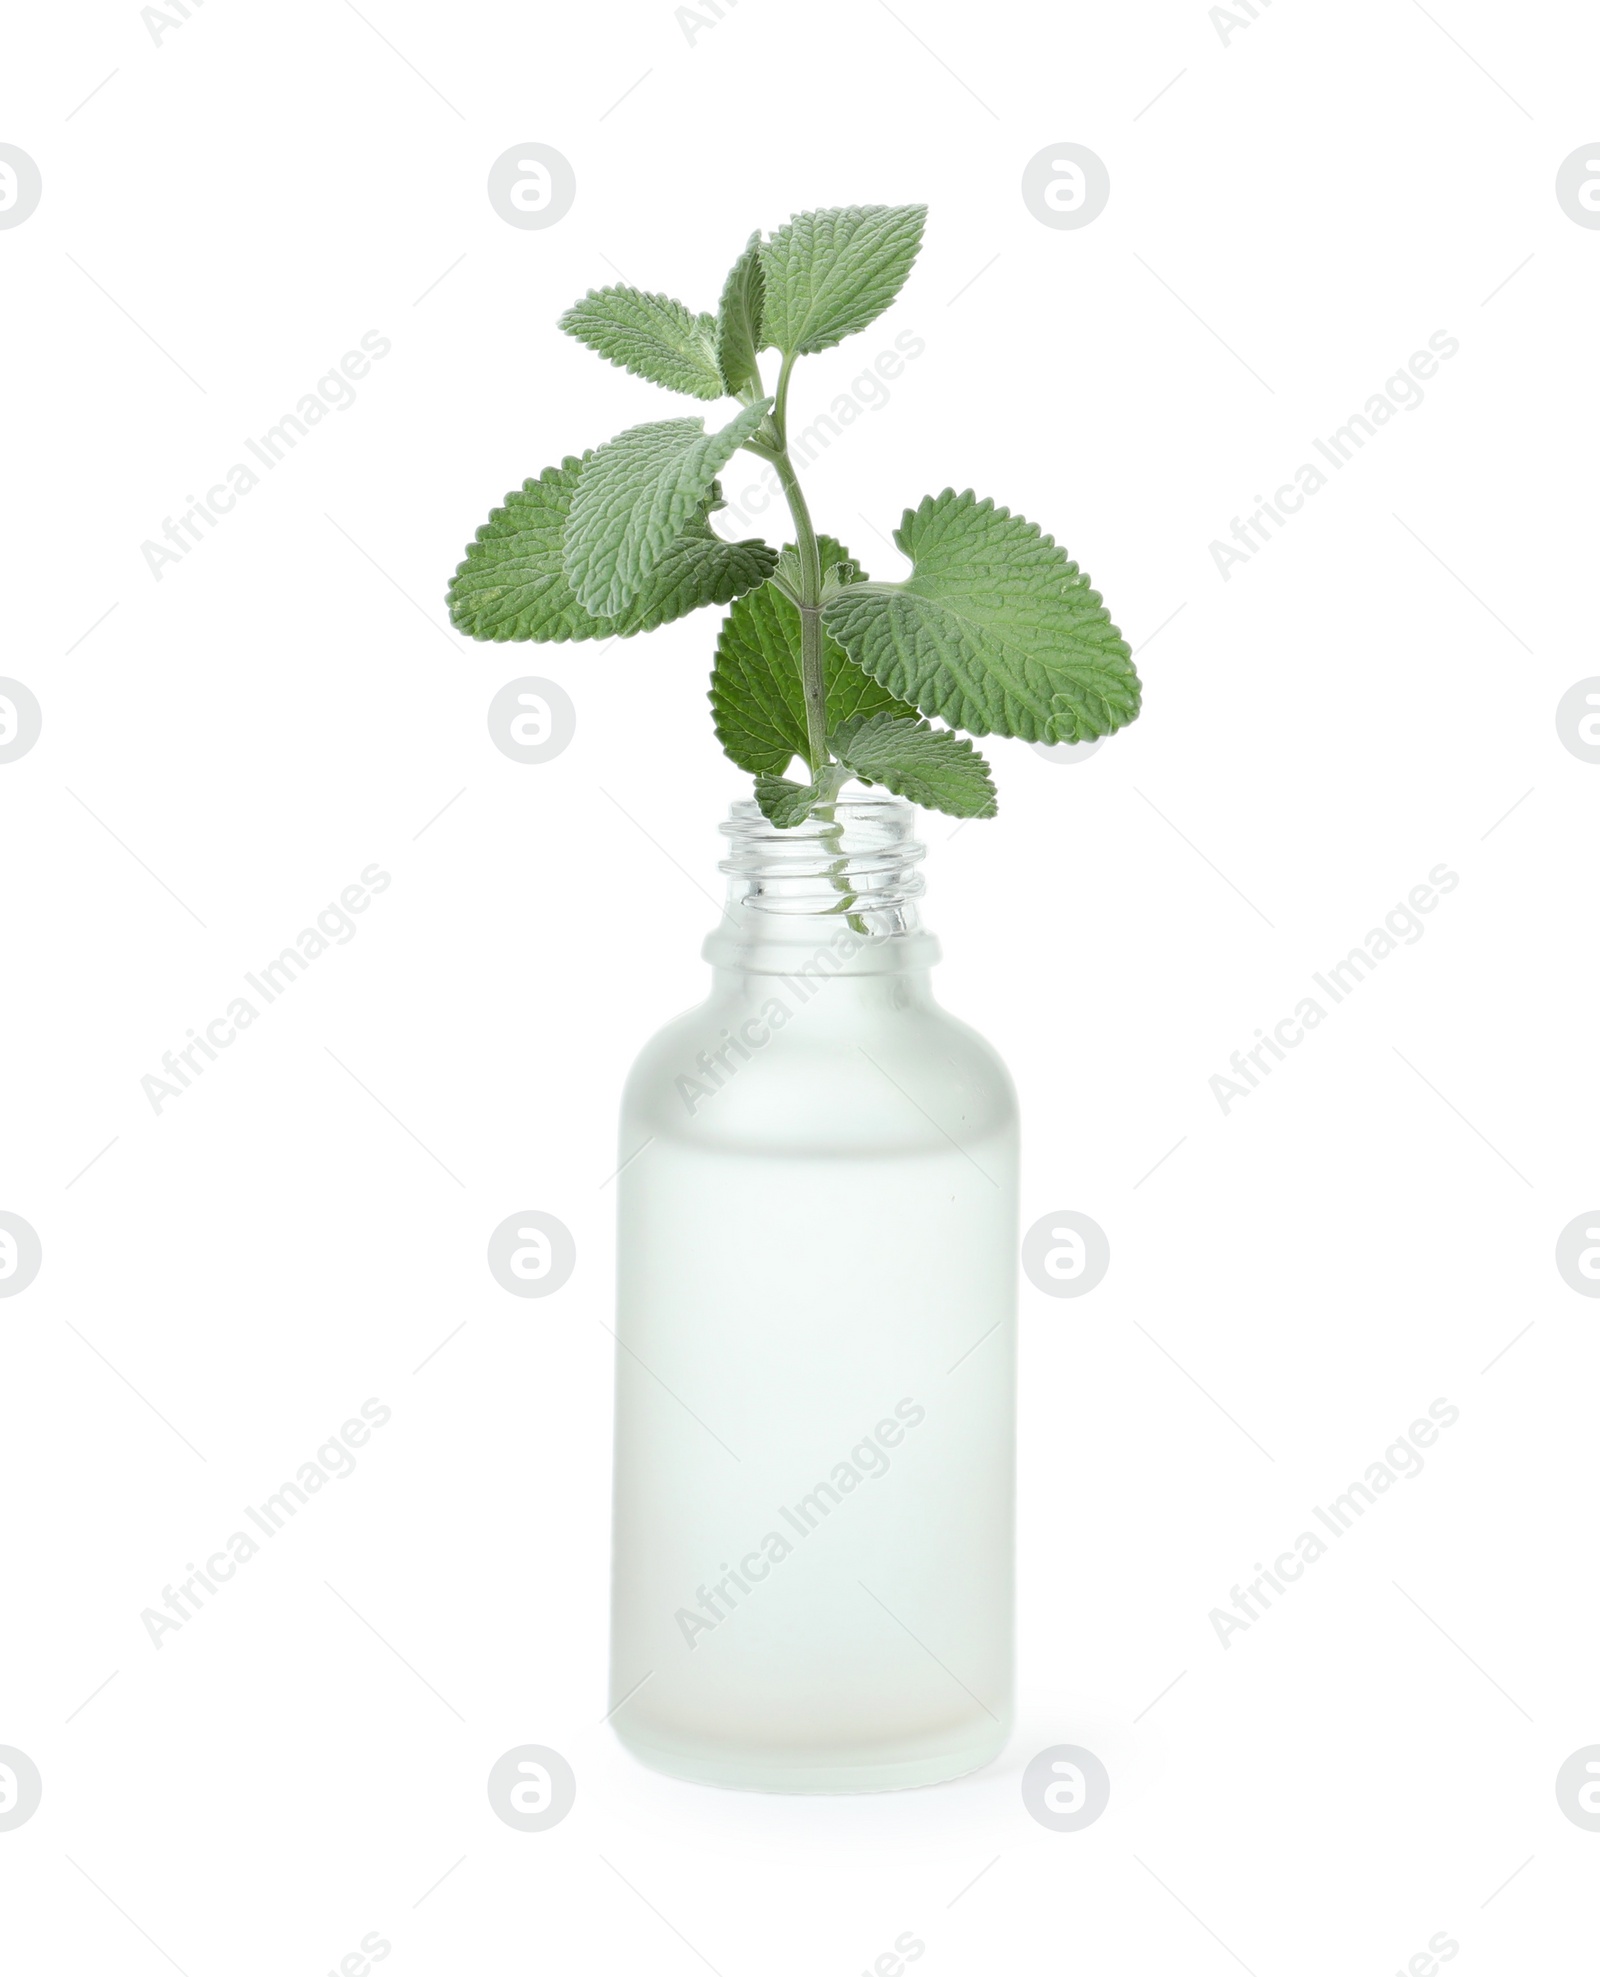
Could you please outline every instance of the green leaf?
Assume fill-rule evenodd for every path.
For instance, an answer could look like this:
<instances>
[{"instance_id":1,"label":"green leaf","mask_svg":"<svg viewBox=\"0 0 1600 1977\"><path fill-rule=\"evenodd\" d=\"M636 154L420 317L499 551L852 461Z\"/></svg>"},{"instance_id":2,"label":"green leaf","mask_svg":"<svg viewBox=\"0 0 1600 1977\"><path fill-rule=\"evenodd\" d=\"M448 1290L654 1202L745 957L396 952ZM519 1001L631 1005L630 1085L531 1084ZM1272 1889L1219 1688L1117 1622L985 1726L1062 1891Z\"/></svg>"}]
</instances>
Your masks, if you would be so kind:
<instances>
[{"instance_id":1,"label":"green leaf","mask_svg":"<svg viewBox=\"0 0 1600 1977\"><path fill-rule=\"evenodd\" d=\"M791 829L804 822L815 806L832 801L845 778L842 769L833 766L810 784L801 784L780 777L758 776L755 783L755 798L763 814L777 829Z\"/></svg>"},{"instance_id":2,"label":"green leaf","mask_svg":"<svg viewBox=\"0 0 1600 1977\"><path fill-rule=\"evenodd\" d=\"M873 679L926 714L978 735L998 733L1035 741L1079 742L1112 733L1137 717L1141 687L1128 648L1085 574L1035 525L986 500L948 490L906 513L894 540L915 566L903 583L861 583L834 596L825 606L824 625Z\"/></svg>"},{"instance_id":3,"label":"green leaf","mask_svg":"<svg viewBox=\"0 0 1600 1977\"><path fill-rule=\"evenodd\" d=\"M823 602L845 586L861 581L864 574L859 565L835 544L831 546L839 555L839 561L829 561L827 551L819 554L822 576L821 595ZM800 558L796 548L790 544L779 554L771 580L798 609L804 592ZM827 538L820 538L819 543L832 541Z\"/></svg>"},{"instance_id":4,"label":"green leaf","mask_svg":"<svg viewBox=\"0 0 1600 1977\"><path fill-rule=\"evenodd\" d=\"M789 602L798 609L802 601L803 583L800 559L796 548L791 545L784 548L779 554L773 571L771 580Z\"/></svg>"},{"instance_id":5,"label":"green leaf","mask_svg":"<svg viewBox=\"0 0 1600 1977\"><path fill-rule=\"evenodd\" d=\"M824 566L822 572L821 598L824 604L836 593L864 579L865 573L852 560L844 559L838 563Z\"/></svg>"},{"instance_id":6,"label":"green leaf","mask_svg":"<svg viewBox=\"0 0 1600 1977\"><path fill-rule=\"evenodd\" d=\"M618 616L643 590L670 545L709 500L716 476L740 445L758 430L772 401L764 398L745 408L722 430L706 434L701 419L682 419L634 427L601 447L585 466L567 521L563 562L567 579L583 607L599 616Z\"/></svg>"},{"instance_id":7,"label":"green leaf","mask_svg":"<svg viewBox=\"0 0 1600 1977\"><path fill-rule=\"evenodd\" d=\"M880 714L844 724L829 736L829 746L844 769L863 783L880 785L914 803L958 817L983 818L996 815L996 794L987 762L964 736L931 728L926 721Z\"/></svg>"},{"instance_id":8,"label":"green leaf","mask_svg":"<svg viewBox=\"0 0 1600 1977\"><path fill-rule=\"evenodd\" d=\"M531 640L558 642L633 635L656 628L706 604L724 604L762 583L772 571L777 553L758 540L729 544L713 533L703 508L669 546L644 588L618 618L599 617L586 610L571 589L563 569L563 537L568 514L581 475L593 453L571 457L510 493L478 531L451 583L448 600L452 623L465 634L484 641Z\"/></svg>"},{"instance_id":9,"label":"green leaf","mask_svg":"<svg viewBox=\"0 0 1600 1977\"><path fill-rule=\"evenodd\" d=\"M807 730L801 673L799 611L772 580L741 598L725 619L718 642L710 692L717 736L730 760L753 774L780 778L795 756L807 760ZM824 682L830 723L885 712L916 718L916 712L870 680L825 631L823 641ZM836 568L858 579L860 570L840 544L825 535L818 540L825 577Z\"/></svg>"},{"instance_id":10,"label":"green leaf","mask_svg":"<svg viewBox=\"0 0 1600 1977\"><path fill-rule=\"evenodd\" d=\"M725 391L736 396L748 391L760 392L758 353L763 347L763 279L759 251L761 238L759 230L753 234L726 280L716 321L716 350Z\"/></svg>"},{"instance_id":11,"label":"green leaf","mask_svg":"<svg viewBox=\"0 0 1600 1977\"><path fill-rule=\"evenodd\" d=\"M902 207L869 206L813 211L796 215L759 250L765 283L764 335L787 356L820 352L869 325L893 302L909 272L920 246L927 207L915 205Z\"/></svg>"},{"instance_id":12,"label":"green leaf","mask_svg":"<svg viewBox=\"0 0 1600 1977\"><path fill-rule=\"evenodd\" d=\"M828 746L839 759L806 784L765 774L756 777L755 796L764 816L779 829L792 829L806 820L818 806L832 803L848 779L879 786L920 805L966 819L996 815L996 794L987 764L968 739L947 730L936 730L915 716L881 713L852 719L833 731Z\"/></svg>"},{"instance_id":13,"label":"green leaf","mask_svg":"<svg viewBox=\"0 0 1600 1977\"><path fill-rule=\"evenodd\" d=\"M559 327L614 364L664 387L712 401L726 395L716 349L717 321L710 315L696 315L674 299L616 285L590 292L561 316Z\"/></svg>"}]
</instances>

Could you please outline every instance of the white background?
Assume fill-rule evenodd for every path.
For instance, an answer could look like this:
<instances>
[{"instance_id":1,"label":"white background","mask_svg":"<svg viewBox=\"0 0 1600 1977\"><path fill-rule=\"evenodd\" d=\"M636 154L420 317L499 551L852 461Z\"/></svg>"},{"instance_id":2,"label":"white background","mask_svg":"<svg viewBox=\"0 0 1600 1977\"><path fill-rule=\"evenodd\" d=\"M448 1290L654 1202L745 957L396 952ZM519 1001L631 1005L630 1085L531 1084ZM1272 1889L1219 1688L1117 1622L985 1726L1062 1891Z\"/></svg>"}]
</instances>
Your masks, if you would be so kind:
<instances>
[{"instance_id":1,"label":"white background","mask_svg":"<svg viewBox=\"0 0 1600 1977\"><path fill-rule=\"evenodd\" d=\"M39 210L0 239L5 354L3 670L38 694L43 738L1 773L7 1046L0 1204L39 1230L44 1268L0 1313L0 1499L6 1504L0 1736L40 1766L43 1806L0 1840L0 1939L18 1973L323 1973L377 1930L405 1971L859 1972L910 1930L938 1972L1391 1973L1446 1930L1465 1973L1587 1967L1600 1840L1560 1814L1556 1767L1600 1735L1593 1570L1596 1306L1557 1275L1556 1234L1595 1203L1595 829L1600 773L1560 747L1555 702L1596 662L1592 559L1597 234L1556 205L1556 166L1595 135L1600 29L1583 8L1283 0L1225 41L1198 0L1113 8L749 0L691 37L665 0L576 8L213 1L155 41L131 0L93 0L9 20L0 131L42 168ZM472 646L449 630L440 600L462 546L507 487L629 424L685 410L556 333L561 308L617 273L709 308L746 235L808 205L929 202L926 250L890 314L796 376L804 421L906 329L928 348L807 475L815 514L882 576L902 567L881 538L924 493L971 485L1053 530L1101 587L1147 682L1140 722L1072 769L997 742L998 822L929 821L927 917L946 943L939 992L1003 1051L1024 1094L1024 1221L1070 1206L1109 1231L1111 1273L1076 1303L1023 1291L1020 1727L1003 1761L965 1784L856 1802L759 1799L676 1785L638 1769L604 1729L613 1123L620 1078L643 1038L702 991L720 817L746 784L715 748L704 699L715 613L612 648ZM138 1617L373 1395L394 1411L361 1460L158 1651ZM1268 1616L1223 1648L1208 1617L1441 1395L1460 1422ZM1425 928L1226 1116L1207 1084L1442 860L1461 876ZM394 881L338 946L157 1117L139 1084L374 860ZM1461 351L1267 547L1223 582L1208 548L1442 328ZM374 328L393 350L276 471L157 583L139 549ZM488 1231L533 1206L574 1230L578 1272L549 1302L510 1299L485 1267ZM1018 1794L1027 1758L1062 1741L1093 1749L1112 1776L1110 1810L1084 1833L1046 1832ZM576 743L536 769L490 746L486 703L523 672L559 680L578 704ZM577 1809L545 1835L496 1820L483 1787L494 1758L531 1741L572 1762ZM1111 203L1082 231L1041 226L1019 196L1025 162L1067 139L1107 161ZM577 203L548 231L507 226L484 196L489 164L529 140L572 160Z\"/></svg>"}]
</instances>

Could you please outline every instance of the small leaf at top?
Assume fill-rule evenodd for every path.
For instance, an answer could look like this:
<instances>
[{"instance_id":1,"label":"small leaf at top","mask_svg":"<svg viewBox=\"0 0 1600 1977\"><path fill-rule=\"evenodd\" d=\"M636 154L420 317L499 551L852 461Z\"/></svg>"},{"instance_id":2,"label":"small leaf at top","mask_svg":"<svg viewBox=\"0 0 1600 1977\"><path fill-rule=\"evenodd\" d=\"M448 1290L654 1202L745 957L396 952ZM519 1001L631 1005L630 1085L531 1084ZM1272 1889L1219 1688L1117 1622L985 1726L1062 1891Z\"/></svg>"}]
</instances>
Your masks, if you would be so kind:
<instances>
[{"instance_id":1,"label":"small leaf at top","mask_svg":"<svg viewBox=\"0 0 1600 1977\"><path fill-rule=\"evenodd\" d=\"M894 540L915 567L904 583L859 583L832 597L824 608L824 626L874 680L923 712L976 735L998 733L1035 741L1079 742L1110 734L1136 718L1141 687L1128 648L1086 575L1034 524L968 492L946 490L905 514Z\"/></svg>"},{"instance_id":2,"label":"small leaf at top","mask_svg":"<svg viewBox=\"0 0 1600 1977\"><path fill-rule=\"evenodd\" d=\"M694 314L684 305L664 295L649 294L627 286L615 285L589 293L561 316L559 327L612 363L667 388L710 401L726 395L716 351L717 318Z\"/></svg>"},{"instance_id":3,"label":"small leaf at top","mask_svg":"<svg viewBox=\"0 0 1600 1977\"><path fill-rule=\"evenodd\" d=\"M726 391L735 396L760 390L758 354L763 347L763 279L759 251L761 237L759 231L753 234L726 280L716 321L716 345L721 374Z\"/></svg>"},{"instance_id":4,"label":"small leaf at top","mask_svg":"<svg viewBox=\"0 0 1600 1977\"><path fill-rule=\"evenodd\" d=\"M567 579L583 608L599 616L616 616L641 593L670 545L711 498L716 476L734 453L761 425L772 400L764 399L744 408L720 431L706 433L699 418L635 426L600 448L586 464L569 512L565 533L563 564Z\"/></svg>"},{"instance_id":5,"label":"small leaf at top","mask_svg":"<svg viewBox=\"0 0 1600 1977\"><path fill-rule=\"evenodd\" d=\"M796 215L759 249L765 285L764 336L787 356L824 351L871 323L892 303L906 279L920 246L927 207L917 205L900 207L869 206L819 210Z\"/></svg>"},{"instance_id":6,"label":"small leaf at top","mask_svg":"<svg viewBox=\"0 0 1600 1977\"><path fill-rule=\"evenodd\" d=\"M800 561L797 550L791 545L779 553L771 578L772 582L789 602L798 608L802 600L802 581Z\"/></svg>"},{"instance_id":7,"label":"small leaf at top","mask_svg":"<svg viewBox=\"0 0 1600 1977\"><path fill-rule=\"evenodd\" d=\"M645 587L617 618L599 617L585 609L572 590L563 569L563 538L572 499L592 452L580 460L571 456L511 493L477 533L451 583L448 600L452 624L472 638L499 641L522 639L555 642L629 636L652 629L707 604L728 602L762 583L772 571L776 553L761 541L727 543L708 526L707 509L694 516L657 563Z\"/></svg>"}]
</instances>

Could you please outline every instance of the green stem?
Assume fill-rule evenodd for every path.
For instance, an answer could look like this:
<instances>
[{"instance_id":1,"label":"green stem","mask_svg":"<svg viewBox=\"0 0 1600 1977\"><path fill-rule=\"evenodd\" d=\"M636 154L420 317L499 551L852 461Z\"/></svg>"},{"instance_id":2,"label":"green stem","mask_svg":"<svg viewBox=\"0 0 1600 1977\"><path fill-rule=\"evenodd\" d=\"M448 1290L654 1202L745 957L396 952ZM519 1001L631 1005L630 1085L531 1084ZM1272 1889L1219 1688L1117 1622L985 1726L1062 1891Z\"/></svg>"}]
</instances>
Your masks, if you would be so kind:
<instances>
[{"instance_id":1,"label":"green stem","mask_svg":"<svg viewBox=\"0 0 1600 1977\"><path fill-rule=\"evenodd\" d=\"M779 437L780 448L787 449L787 397L794 360L792 354L782 358L774 396L775 402L771 418Z\"/></svg>"},{"instance_id":2,"label":"green stem","mask_svg":"<svg viewBox=\"0 0 1600 1977\"><path fill-rule=\"evenodd\" d=\"M800 482L787 450L786 415L791 358L785 358L780 373L772 419L780 444L770 457L782 484L794 527L799 571L800 658L807 733L807 757L813 780L819 780L830 761L827 739L826 686L823 653L821 556L816 534ZM840 895L839 911L855 931L866 936L869 930L860 916L851 911L856 899L846 879L847 858L843 848L843 830L830 803L814 812L825 824L825 835L832 838L837 854L830 868L830 882Z\"/></svg>"},{"instance_id":3,"label":"green stem","mask_svg":"<svg viewBox=\"0 0 1600 1977\"><path fill-rule=\"evenodd\" d=\"M822 573L818 541L799 480L785 448L773 460L784 491L795 529L800 585L801 674L807 726L807 756L813 779L820 775L828 763L826 705L821 614Z\"/></svg>"}]
</instances>

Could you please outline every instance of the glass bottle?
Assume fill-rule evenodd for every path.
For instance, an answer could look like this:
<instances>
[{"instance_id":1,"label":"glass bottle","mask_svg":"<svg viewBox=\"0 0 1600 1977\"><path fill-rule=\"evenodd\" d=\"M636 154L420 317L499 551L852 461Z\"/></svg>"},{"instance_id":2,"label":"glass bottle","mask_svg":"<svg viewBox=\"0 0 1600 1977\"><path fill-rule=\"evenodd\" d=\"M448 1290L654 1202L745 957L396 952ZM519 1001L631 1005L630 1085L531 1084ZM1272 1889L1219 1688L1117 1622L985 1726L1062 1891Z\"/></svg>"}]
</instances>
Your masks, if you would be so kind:
<instances>
[{"instance_id":1,"label":"glass bottle","mask_svg":"<svg viewBox=\"0 0 1600 1977\"><path fill-rule=\"evenodd\" d=\"M993 1049L934 1002L929 971L939 947L918 921L921 848L909 804L872 794L836 801L830 817L778 832L748 799L732 806L727 908L704 948L714 973L710 996L647 1043L627 1080L621 1134L611 1697L615 1730L641 1761L683 1779L763 1791L841 1793L931 1784L978 1768L999 1753L1011 1725L1018 1126L1013 1085Z\"/></svg>"}]
</instances>

